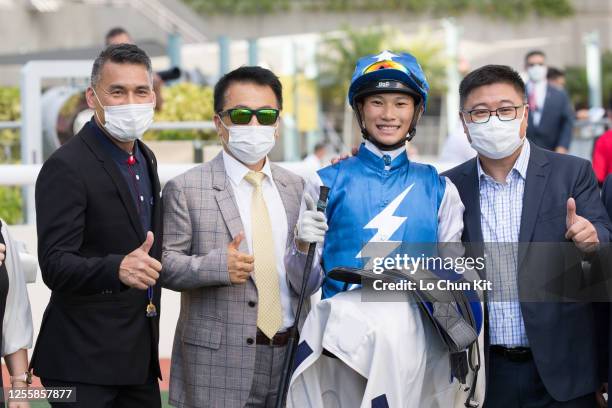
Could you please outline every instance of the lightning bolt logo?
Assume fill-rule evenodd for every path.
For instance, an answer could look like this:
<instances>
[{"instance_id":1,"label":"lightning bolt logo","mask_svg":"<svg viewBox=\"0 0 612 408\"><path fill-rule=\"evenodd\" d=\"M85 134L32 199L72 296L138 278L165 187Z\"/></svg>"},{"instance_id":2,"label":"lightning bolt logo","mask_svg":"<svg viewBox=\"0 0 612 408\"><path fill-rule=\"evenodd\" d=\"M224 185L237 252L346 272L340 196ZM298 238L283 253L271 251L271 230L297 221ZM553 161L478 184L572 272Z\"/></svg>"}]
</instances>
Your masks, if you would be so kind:
<instances>
[{"instance_id":1,"label":"lightning bolt logo","mask_svg":"<svg viewBox=\"0 0 612 408\"><path fill-rule=\"evenodd\" d=\"M375 234L355 257L358 258L375 256L384 256L388 254L371 253L367 250L371 243L392 243L391 247L391 251L398 247L401 241L390 241L389 239L401 226L408 217L395 216L394 214L397 209L408 193L410 192L414 185L414 183L408 187L399 195L386 207L365 225L364 229L378 229ZM380 251L382 245L375 245L374 247Z\"/></svg>"}]
</instances>

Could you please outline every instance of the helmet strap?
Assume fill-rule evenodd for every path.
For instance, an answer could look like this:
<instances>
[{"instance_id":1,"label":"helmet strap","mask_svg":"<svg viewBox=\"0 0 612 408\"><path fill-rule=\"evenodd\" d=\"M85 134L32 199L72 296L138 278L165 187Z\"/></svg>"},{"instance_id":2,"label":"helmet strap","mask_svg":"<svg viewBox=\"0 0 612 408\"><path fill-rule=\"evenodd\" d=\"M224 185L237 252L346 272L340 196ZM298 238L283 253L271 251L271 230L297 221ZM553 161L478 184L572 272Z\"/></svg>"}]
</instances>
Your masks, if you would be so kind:
<instances>
[{"instance_id":1,"label":"helmet strap","mask_svg":"<svg viewBox=\"0 0 612 408\"><path fill-rule=\"evenodd\" d=\"M423 107L423 102L421 99L415 108L415 113L413 116L409 129L408 136L406 137L406 141L411 141L415 135L416 133L416 127L417 123L420 118L421 114L421 111Z\"/></svg>"}]
</instances>

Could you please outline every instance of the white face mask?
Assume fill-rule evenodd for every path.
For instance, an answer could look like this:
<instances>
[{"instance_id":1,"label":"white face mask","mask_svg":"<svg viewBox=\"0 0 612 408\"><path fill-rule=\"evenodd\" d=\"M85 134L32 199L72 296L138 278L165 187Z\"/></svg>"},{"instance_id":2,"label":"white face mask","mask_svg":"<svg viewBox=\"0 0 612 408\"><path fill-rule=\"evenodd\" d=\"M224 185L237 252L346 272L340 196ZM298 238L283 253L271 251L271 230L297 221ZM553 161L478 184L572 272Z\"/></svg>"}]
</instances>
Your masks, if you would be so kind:
<instances>
[{"instance_id":1,"label":"white face mask","mask_svg":"<svg viewBox=\"0 0 612 408\"><path fill-rule=\"evenodd\" d=\"M120 142L131 142L137 139L141 139L143 134L146 132L153 121L155 103L114 105L108 106L102 105L94 90L94 95L104 111L105 122L103 125L111 136Z\"/></svg>"},{"instance_id":2,"label":"white face mask","mask_svg":"<svg viewBox=\"0 0 612 408\"><path fill-rule=\"evenodd\" d=\"M499 159L507 157L516 151L524 142L524 138L520 138L520 127L525 113L523 108L523 115L519 118L508 121L501 121L496 115L492 115L487 123L466 123L471 141L471 145L479 154L492 159Z\"/></svg>"},{"instance_id":3,"label":"white face mask","mask_svg":"<svg viewBox=\"0 0 612 408\"><path fill-rule=\"evenodd\" d=\"M229 150L238 160L246 164L252 165L260 161L271 151L275 144L275 140L276 126L264 126L234 125L228 128L220 118L221 125L229 132L229 140L227 144Z\"/></svg>"},{"instance_id":4,"label":"white face mask","mask_svg":"<svg viewBox=\"0 0 612 408\"><path fill-rule=\"evenodd\" d=\"M546 79L547 71L547 67L543 65L533 65L528 68L527 71L530 80L534 82L539 82L545 79Z\"/></svg>"}]
</instances>

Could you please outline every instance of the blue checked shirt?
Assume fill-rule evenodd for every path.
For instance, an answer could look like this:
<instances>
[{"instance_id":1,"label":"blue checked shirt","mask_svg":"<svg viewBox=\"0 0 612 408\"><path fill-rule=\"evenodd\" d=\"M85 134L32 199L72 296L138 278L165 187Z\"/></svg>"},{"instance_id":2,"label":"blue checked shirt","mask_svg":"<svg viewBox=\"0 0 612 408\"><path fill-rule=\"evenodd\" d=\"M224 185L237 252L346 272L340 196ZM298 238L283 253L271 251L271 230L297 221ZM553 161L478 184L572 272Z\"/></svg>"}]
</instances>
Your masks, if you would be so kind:
<instances>
[{"instance_id":1,"label":"blue checked shirt","mask_svg":"<svg viewBox=\"0 0 612 408\"><path fill-rule=\"evenodd\" d=\"M530 151L530 143L526 140L519 156L506 178L506 184L499 183L484 172L478 159L477 166L479 180L481 219L481 226L485 248L487 279L492 282L492 290L489 294L488 304L490 344L510 347L529 346L519 302L517 272L518 274L518 244L525 183Z\"/></svg>"}]
</instances>

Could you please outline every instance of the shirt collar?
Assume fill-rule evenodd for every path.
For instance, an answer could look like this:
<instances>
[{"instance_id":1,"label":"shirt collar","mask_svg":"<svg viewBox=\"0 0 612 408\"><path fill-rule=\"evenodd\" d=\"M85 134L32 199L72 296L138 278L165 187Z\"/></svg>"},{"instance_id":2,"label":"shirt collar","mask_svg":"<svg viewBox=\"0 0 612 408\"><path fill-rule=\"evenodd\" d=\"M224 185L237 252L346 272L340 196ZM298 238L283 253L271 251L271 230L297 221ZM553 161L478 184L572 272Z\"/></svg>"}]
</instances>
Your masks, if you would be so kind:
<instances>
[{"instance_id":1,"label":"shirt collar","mask_svg":"<svg viewBox=\"0 0 612 408\"><path fill-rule=\"evenodd\" d=\"M524 179L526 179L527 171L528 164L530 155L530 144L529 139L525 138L522 149L509 174L510 175L514 170ZM479 158L477 161L477 167L478 177L480 181L484 177L491 177L483 171Z\"/></svg>"},{"instance_id":2,"label":"shirt collar","mask_svg":"<svg viewBox=\"0 0 612 408\"><path fill-rule=\"evenodd\" d=\"M396 149L389 151L383 151L381 150L370 141L366 139L365 143L365 147L370 151L380 158L384 155L388 155L392 158L390 159L393 160L402 153L406 153L406 149L405 146L400 147Z\"/></svg>"},{"instance_id":3,"label":"shirt collar","mask_svg":"<svg viewBox=\"0 0 612 408\"><path fill-rule=\"evenodd\" d=\"M139 142L135 141L133 150L132 154L129 153L118 147L102 129L98 125L93 117L89 123L92 127L98 139L111 157L115 161L119 163L127 163L128 158L133 155L135 160L139 162L140 156L138 148L138 143Z\"/></svg>"},{"instance_id":4,"label":"shirt collar","mask_svg":"<svg viewBox=\"0 0 612 408\"><path fill-rule=\"evenodd\" d=\"M408 156L405 148L401 148L402 154L397 154L394 159L386 160L383 159L384 155L390 155L384 151L379 151L380 154L377 154L366 147L366 143L362 143L356 156L358 158L367 166L376 170L394 171L409 164Z\"/></svg>"},{"instance_id":5,"label":"shirt collar","mask_svg":"<svg viewBox=\"0 0 612 408\"><path fill-rule=\"evenodd\" d=\"M225 170L226 173L234 185L238 186L243 179L246 175L251 170L242 163L232 156L224 150L222 152ZM265 174L267 179L271 181L272 179L272 175L270 163L269 159L266 157L265 163L261 171L261 172Z\"/></svg>"},{"instance_id":6,"label":"shirt collar","mask_svg":"<svg viewBox=\"0 0 612 408\"><path fill-rule=\"evenodd\" d=\"M544 80L536 82L532 81L528 81L528 90L531 92L535 87L535 89L537 93L541 93L545 91L549 82L545 79Z\"/></svg>"}]
</instances>

